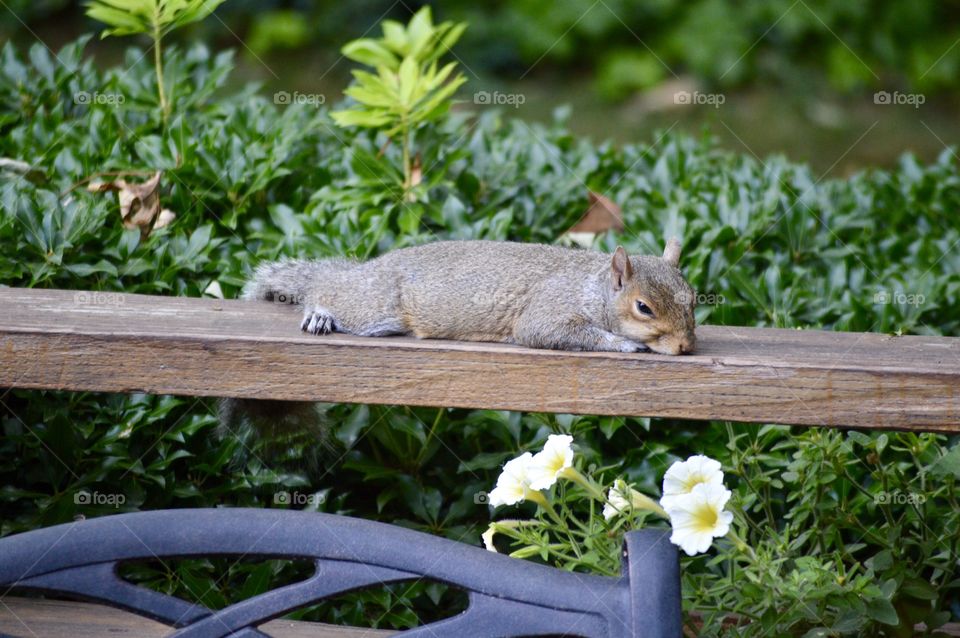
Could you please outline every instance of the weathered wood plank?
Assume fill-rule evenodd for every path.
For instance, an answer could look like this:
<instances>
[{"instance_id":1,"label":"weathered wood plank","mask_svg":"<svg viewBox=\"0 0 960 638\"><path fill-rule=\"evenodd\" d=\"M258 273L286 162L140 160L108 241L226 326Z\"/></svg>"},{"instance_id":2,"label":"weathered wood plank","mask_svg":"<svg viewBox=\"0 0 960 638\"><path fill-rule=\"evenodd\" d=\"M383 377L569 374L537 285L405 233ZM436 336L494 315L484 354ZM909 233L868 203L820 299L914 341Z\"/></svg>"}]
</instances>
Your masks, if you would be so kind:
<instances>
[{"instance_id":1,"label":"weathered wood plank","mask_svg":"<svg viewBox=\"0 0 960 638\"><path fill-rule=\"evenodd\" d=\"M0 636L39 638L101 638L108 636L115 638L162 638L172 632L168 626L122 611L96 604L8 597L0 597ZM385 638L397 632L278 619L262 625L259 629L273 638ZM960 637L960 624L952 623L938 629L937 635ZM915 628L917 635L926 635L922 623Z\"/></svg>"},{"instance_id":2,"label":"weathered wood plank","mask_svg":"<svg viewBox=\"0 0 960 638\"><path fill-rule=\"evenodd\" d=\"M650 354L584 353L533 350L507 345L334 335L319 337L300 333L298 309L277 304L85 292L0 288L0 387L216 396L500 409L548 412L645 416L960 432L960 338L953 338L707 326L699 327L697 354L679 357Z\"/></svg>"},{"instance_id":3,"label":"weathered wood plank","mask_svg":"<svg viewBox=\"0 0 960 638\"><path fill-rule=\"evenodd\" d=\"M71 602L6 596L0 598L0 636L11 636L29 638L103 638L107 636L119 638L163 638L174 631L169 626L123 611L97 604ZM259 629L273 638L385 638L397 632L390 631L279 619L264 624Z\"/></svg>"}]
</instances>

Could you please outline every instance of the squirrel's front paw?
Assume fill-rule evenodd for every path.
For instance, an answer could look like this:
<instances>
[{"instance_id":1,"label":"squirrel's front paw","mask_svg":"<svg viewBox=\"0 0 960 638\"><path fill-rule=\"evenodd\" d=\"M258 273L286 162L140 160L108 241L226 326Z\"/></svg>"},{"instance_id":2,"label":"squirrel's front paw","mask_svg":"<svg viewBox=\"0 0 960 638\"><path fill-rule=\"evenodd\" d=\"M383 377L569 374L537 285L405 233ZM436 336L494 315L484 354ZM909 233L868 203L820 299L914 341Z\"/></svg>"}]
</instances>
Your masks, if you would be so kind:
<instances>
[{"instance_id":1,"label":"squirrel's front paw","mask_svg":"<svg viewBox=\"0 0 960 638\"><path fill-rule=\"evenodd\" d=\"M301 324L301 330L309 333L318 335L332 333L336 328L334 318L328 311L322 308L308 308L305 312L303 320Z\"/></svg>"},{"instance_id":2,"label":"squirrel's front paw","mask_svg":"<svg viewBox=\"0 0 960 638\"><path fill-rule=\"evenodd\" d=\"M621 352L627 353L648 352L651 350L644 344L625 339L620 345L619 350Z\"/></svg>"}]
</instances>

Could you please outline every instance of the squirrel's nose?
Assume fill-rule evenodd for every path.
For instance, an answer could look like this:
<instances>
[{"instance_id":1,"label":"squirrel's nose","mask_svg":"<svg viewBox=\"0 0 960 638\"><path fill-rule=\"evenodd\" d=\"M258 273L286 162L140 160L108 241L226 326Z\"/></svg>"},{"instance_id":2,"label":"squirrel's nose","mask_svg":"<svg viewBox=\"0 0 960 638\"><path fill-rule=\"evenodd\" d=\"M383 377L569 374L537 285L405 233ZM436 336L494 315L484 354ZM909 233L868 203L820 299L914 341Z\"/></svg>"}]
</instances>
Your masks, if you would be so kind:
<instances>
[{"instance_id":1,"label":"squirrel's nose","mask_svg":"<svg viewBox=\"0 0 960 638\"><path fill-rule=\"evenodd\" d=\"M679 348L680 354L688 354L692 352L695 346L695 340L691 338L687 338L682 340L679 344Z\"/></svg>"}]
</instances>

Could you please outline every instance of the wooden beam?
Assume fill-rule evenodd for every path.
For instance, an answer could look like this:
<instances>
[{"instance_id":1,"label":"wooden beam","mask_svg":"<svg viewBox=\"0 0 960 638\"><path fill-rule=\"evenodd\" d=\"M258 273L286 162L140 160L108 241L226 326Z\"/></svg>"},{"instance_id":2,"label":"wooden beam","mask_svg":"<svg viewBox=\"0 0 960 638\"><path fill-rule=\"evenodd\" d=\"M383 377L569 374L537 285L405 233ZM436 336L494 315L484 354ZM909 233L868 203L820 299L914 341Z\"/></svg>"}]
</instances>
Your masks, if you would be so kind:
<instances>
[{"instance_id":1,"label":"wooden beam","mask_svg":"<svg viewBox=\"0 0 960 638\"><path fill-rule=\"evenodd\" d=\"M113 638L165 638L172 630L169 626L99 604L7 596L0 598L0 635L37 637L42 638L102 638L106 636ZM386 638L399 633L394 631L335 625L283 619L275 619L258 628L273 638ZM936 635L960 638L960 624L952 623L939 628ZM915 627L916 635L927 635L925 626L921 624Z\"/></svg>"},{"instance_id":2,"label":"wooden beam","mask_svg":"<svg viewBox=\"0 0 960 638\"><path fill-rule=\"evenodd\" d=\"M120 610L97 604L8 596L0 598L0 635L46 638L122 638L162 638L170 635L173 631L169 626ZM398 632L282 619L277 619L263 624L260 629L273 638L386 638Z\"/></svg>"},{"instance_id":3,"label":"wooden beam","mask_svg":"<svg viewBox=\"0 0 960 638\"><path fill-rule=\"evenodd\" d=\"M582 353L525 349L517 346L403 338L361 338L343 335L313 336L299 332L299 309L278 304L106 293L0 288L0 387L257 398L519 410L524 411L710 419L809 425L960 432L960 338L953 338L711 326L699 327L697 354L677 357L652 354Z\"/></svg>"}]
</instances>

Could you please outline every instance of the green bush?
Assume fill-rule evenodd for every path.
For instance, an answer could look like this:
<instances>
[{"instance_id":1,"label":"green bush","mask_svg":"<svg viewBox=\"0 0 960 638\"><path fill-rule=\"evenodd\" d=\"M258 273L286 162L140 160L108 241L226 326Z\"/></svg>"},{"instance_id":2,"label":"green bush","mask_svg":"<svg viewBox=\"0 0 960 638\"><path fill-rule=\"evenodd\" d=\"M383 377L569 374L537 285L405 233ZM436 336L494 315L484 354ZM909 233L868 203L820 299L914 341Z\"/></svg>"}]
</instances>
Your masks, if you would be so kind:
<instances>
[{"instance_id":1,"label":"green bush","mask_svg":"<svg viewBox=\"0 0 960 638\"><path fill-rule=\"evenodd\" d=\"M100 72L82 57L84 40L58 51L59 63L39 44L24 57L7 44L0 54L0 155L30 166L1 173L0 284L24 287L53 287L167 295L235 297L254 264L280 256L367 255L443 237L552 242L586 210L588 187L622 204L628 233L597 239L598 248L658 253L666 236L684 237L684 268L696 289L720 303L700 306L698 318L709 323L956 335L958 298L960 171L951 151L925 167L906 155L895 172L868 171L845 181L819 181L808 168L774 157L763 162L718 150L710 141L671 136L622 148L576 139L565 131L563 111L549 127L460 112L420 133L423 179L409 198L397 194L401 150L373 131L338 129L319 100L282 107L253 89L220 95L232 58L200 47L168 48L163 70L172 86L169 122L162 123L151 60L131 49L123 65ZM155 396L11 391L0 402L0 534L122 510L228 505L272 507L280 490L316 494L311 509L384 520L475 544L492 516L475 494L489 490L503 461L539 445L553 432L574 433L581 457L654 493L668 463L690 453L705 453L723 462L737 505L765 521L747 540L769 559L768 572L743 579L724 552L684 562L688 611L700 611L704 635L905 635L917 620L935 625L960 611L957 442L937 434L875 434L739 424L398 407L333 405L322 407L332 435L320 445L302 436L277 440L215 435L215 407L210 400ZM209 588L208 605L260 592L286 568L273 563L231 566L231 578L220 579L216 564L204 562L133 571L138 580L183 596ZM403 627L444 607L445 594L433 586L362 594L312 611L311 617ZM83 181L104 173L162 170L161 199L177 219L147 235L123 228L115 196L83 189ZM119 507L78 505L80 490L124 496ZM750 626L720 628L728 612L754 619ZM920 494L923 503L883 502L888 494ZM239 574L257 575L241 592Z\"/></svg>"}]
</instances>

